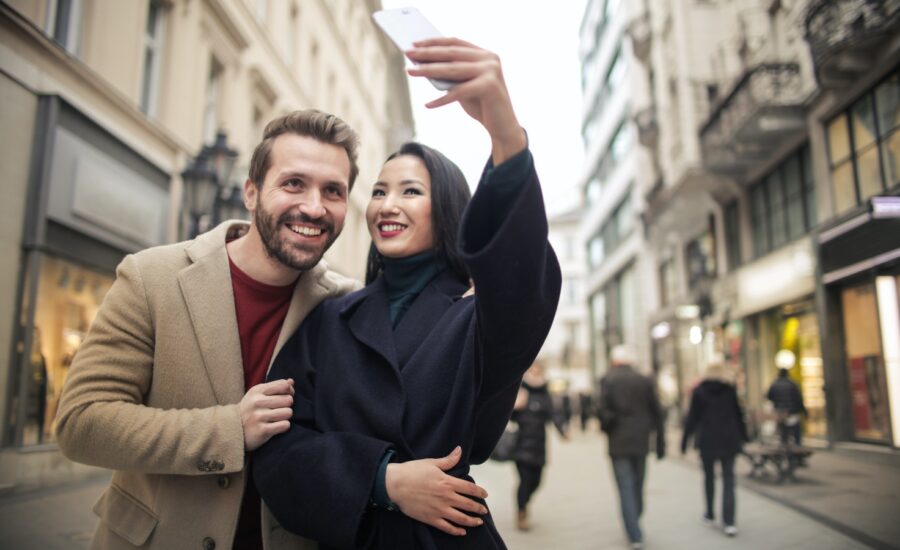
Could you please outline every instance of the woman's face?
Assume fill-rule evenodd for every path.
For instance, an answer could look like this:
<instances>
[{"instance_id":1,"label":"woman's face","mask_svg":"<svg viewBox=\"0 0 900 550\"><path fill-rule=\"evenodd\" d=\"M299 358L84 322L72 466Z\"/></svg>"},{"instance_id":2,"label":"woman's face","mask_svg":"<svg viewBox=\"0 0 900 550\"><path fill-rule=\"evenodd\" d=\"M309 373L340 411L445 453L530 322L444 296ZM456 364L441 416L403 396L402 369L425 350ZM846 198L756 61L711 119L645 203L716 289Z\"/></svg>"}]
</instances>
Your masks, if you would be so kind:
<instances>
[{"instance_id":1,"label":"woman's face","mask_svg":"<svg viewBox=\"0 0 900 550\"><path fill-rule=\"evenodd\" d=\"M410 155L401 155L385 163L377 181L374 185L371 198L366 211L367 225L374 244L381 255L391 258L401 258L411 256L433 248L434 244L431 211L431 179L424 163L420 158Z\"/></svg>"}]
</instances>

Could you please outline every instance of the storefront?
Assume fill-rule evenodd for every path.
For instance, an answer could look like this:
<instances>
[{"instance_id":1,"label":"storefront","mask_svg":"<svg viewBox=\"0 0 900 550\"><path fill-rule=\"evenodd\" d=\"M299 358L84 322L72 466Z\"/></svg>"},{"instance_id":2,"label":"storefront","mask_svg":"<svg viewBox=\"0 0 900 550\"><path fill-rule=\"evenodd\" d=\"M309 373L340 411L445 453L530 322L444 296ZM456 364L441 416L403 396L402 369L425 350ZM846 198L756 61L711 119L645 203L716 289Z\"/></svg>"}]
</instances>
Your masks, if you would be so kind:
<instances>
[{"instance_id":1,"label":"storefront","mask_svg":"<svg viewBox=\"0 0 900 550\"><path fill-rule=\"evenodd\" d=\"M115 267L125 254L165 242L169 213L169 176L56 95L39 97L23 240L17 311L6 313L14 316L14 351L8 368L9 392L5 409L4 451L24 450L57 453L54 437L55 417L59 398L69 367L115 276ZM18 453L22 475L28 477L29 468L23 462L40 460L38 452Z\"/></svg>"},{"instance_id":2,"label":"storefront","mask_svg":"<svg viewBox=\"0 0 900 550\"><path fill-rule=\"evenodd\" d=\"M809 416L804 420L803 432L806 437L827 438L828 430L820 322L815 300L814 254L809 239L801 239L741 268L737 273L737 317L741 318L740 324L732 323L723 330L724 343L731 357L742 356L744 368L738 386L754 428L761 430L774 418L766 394L781 368L787 368L789 377L799 386Z\"/></svg>"},{"instance_id":3,"label":"storefront","mask_svg":"<svg viewBox=\"0 0 900 550\"><path fill-rule=\"evenodd\" d=\"M823 300L826 310L825 331L838 337L828 339L825 345L827 384L832 390L828 398L833 402L830 412L835 428L835 439L890 445L900 448L900 299L900 197L879 197L869 199L866 211L822 231L819 236L822 271Z\"/></svg>"}]
</instances>

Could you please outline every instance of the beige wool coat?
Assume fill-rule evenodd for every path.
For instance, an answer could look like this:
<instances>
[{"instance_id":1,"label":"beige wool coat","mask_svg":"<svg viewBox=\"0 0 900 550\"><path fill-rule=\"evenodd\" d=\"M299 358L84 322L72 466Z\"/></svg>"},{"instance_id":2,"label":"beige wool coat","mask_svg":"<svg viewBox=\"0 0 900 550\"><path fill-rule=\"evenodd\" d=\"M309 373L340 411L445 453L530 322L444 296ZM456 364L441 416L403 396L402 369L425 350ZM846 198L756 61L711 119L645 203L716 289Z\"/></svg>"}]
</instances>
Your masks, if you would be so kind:
<instances>
[{"instance_id":1,"label":"beige wool coat","mask_svg":"<svg viewBox=\"0 0 900 550\"><path fill-rule=\"evenodd\" d=\"M111 484L93 508L100 519L91 548L168 550L184 548L227 550L231 549L246 480L246 455L238 404L245 392L241 352L228 257L225 248L226 239L246 232L247 224L231 220L189 242L152 248L126 257L117 268L117 276L71 368L59 405L57 436L61 451L72 460L115 470ZM276 353L308 313L323 299L341 295L359 287L359 283L328 270L324 261L300 277L276 346ZM266 550L316 548L316 544L291 535L277 525L263 506L263 537Z\"/></svg>"}]
</instances>

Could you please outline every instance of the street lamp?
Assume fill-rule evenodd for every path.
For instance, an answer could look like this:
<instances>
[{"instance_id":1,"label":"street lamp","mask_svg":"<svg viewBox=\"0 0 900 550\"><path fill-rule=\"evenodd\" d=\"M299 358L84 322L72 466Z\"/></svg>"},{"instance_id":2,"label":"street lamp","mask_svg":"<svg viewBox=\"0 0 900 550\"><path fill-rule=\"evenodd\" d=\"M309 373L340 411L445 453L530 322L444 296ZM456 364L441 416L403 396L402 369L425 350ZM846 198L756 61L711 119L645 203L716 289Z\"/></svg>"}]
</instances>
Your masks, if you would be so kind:
<instances>
[{"instance_id":1,"label":"street lamp","mask_svg":"<svg viewBox=\"0 0 900 550\"><path fill-rule=\"evenodd\" d=\"M239 186L232 186L223 190L222 194L218 196L217 209L220 221L232 219L245 219L246 209L243 200L242 188Z\"/></svg>"},{"instance_id":2,"label":"street lamp","mask_svg":"<svg viewBox=\"0 0 900 550\"><path fill-rule=\"evenodd\" d=\"M217 199L223 187L227 184L238 153L227 146L227 140L225 132L219 131L213 144L204 146L200 152L182 173L185 190L185 206L190 218L190 227L188 237L193 238L218 222ZM211 218L211 222L207 224L200 223L204 217Z\"/></svg>"}]
</instances>

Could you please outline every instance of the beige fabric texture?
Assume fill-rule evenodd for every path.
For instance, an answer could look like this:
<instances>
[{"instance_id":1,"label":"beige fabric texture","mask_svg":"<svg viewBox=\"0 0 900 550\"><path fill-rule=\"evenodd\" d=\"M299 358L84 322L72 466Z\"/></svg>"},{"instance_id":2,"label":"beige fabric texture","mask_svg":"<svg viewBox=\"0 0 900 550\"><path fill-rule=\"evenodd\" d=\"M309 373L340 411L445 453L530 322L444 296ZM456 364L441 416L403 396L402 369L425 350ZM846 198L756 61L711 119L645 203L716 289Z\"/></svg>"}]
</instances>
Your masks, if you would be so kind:
<instances>
[{"instance_id":1,"label":"beige fabric texture","mask_svg":"<svg viewBox=\"0 0 900 550\"><path fill-rule=\"evenodd\" d=\"M243 369L228 258L225 247L226 239L246 232L247 222L229 221L191 241L153 248L126 257L117 268L117 277L71 367L61 398L57 420L57 437L62 452L72 460L115 470L109 487L93 508L101 519L91 547L95 549L164 549L209 547L212 540L217 550L231 549L246 479L244 442L238 404L244 393ZM360 288L358 282L329 271L324 261L299 279L276 348L276 353L308 313L322 300ZM318 548L316 544L288 534L263 510L264 543L267 550Z\"/></svg>"}]
</instances>

